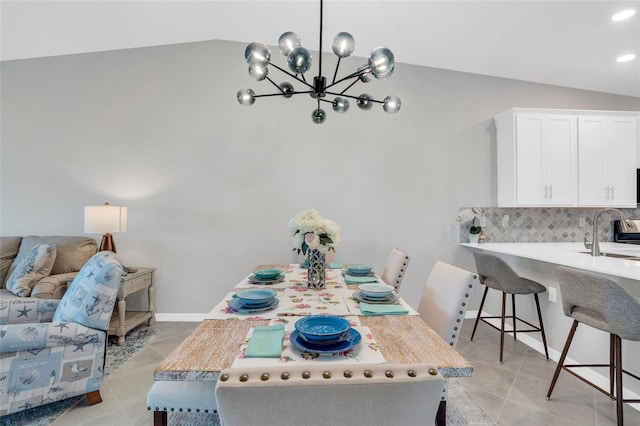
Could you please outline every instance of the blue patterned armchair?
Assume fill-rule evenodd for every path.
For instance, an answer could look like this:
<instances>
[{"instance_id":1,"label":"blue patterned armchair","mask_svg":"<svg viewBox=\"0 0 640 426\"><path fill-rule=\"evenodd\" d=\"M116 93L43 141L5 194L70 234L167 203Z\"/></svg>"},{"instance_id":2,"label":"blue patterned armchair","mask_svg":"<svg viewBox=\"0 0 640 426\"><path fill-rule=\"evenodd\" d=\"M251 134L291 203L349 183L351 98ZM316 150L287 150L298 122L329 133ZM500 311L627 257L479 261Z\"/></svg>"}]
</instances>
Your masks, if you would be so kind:
<instances>
[{"instance_id":1,"label":"blue patterned armchair","mask_svg":"<svg viewBox=\"0 0 640 426\"><path fill-rule=\"evenodd\" d=\"M0 416L76 396L85 394L91 405L102 401L99 391L102 383L106 349L107 330L124 269L113 252L103 251L94 255L82 268L61 300L54 300L27 298L0 300Z\"/></svg>"}]
</instances>

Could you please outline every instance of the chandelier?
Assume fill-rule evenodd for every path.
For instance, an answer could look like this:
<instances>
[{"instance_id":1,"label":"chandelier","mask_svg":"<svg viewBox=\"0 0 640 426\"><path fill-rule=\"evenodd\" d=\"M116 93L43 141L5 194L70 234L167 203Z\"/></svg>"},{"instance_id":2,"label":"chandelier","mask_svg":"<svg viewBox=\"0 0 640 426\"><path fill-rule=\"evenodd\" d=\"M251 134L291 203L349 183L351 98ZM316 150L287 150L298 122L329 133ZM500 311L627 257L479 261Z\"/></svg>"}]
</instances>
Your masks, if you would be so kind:
<instances>
[{"instance_id":1,"label":"chandelier","mask_svg":"<svg viewBox=\"0 0 640 426\"><path fill-rule=\"evenodd\" d=\"M278 41L279 50L285 57L289 71L271 62L271 52L265 44L258 42L249 43L245 51L245 57L249 67L249 75L257 81L266 80L278 89L275 93L265 94L257 94L251 89L240 89L237 93L237 99L241 106L249 106L255 103L256 98L278 96L289 98L298 94L308 94L318 103L311 116L313 123L322 124L326 118L326 113L321 107L322 102L330 104L335 112L344 113L350 108L349 99L353 99L361 110L370 110L374 103L382 104L384 111L391 114L397 113L401 106L400 98L395 95L386 96L382 101L374 99L365 93L355 96L345 93L358 82L367 83L374 79L385 79L391 76L394 70L394 57L392 52L384 47L378 47L371 52L367 62L358 67L356 71L339 78L338 73L341 59L348 57L354 52L355 41L352 35L346 32L340 32L334 37L332 49L338 58L332 80L329 84L322 72L323 0L320 0L320 21L318 58L318 74L309 82L304 74L312 67L312 58L308 50L301 46L301 39L296 33L288 31L282 34ZM269 77L270 66L294 79L304 89L298 90L289 80L278 84ZM326 99L329 94L334 99Z\"/></svg>"}]
</instances>

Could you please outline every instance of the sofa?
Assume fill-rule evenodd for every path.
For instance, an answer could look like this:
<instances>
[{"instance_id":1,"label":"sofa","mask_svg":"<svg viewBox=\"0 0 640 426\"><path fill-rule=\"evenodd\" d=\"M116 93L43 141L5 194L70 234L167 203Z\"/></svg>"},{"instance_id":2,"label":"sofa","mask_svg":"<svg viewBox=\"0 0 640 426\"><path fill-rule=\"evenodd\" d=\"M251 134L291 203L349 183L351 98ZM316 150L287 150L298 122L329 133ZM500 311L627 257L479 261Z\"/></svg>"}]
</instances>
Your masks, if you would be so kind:
<instances>
[{"instance_id":1,"label":"sofa","mask_svg":"<svg viewBox=\"0 0 640 426\"><path fill-rule=\"evenodd\" d=\"M0 237L0 300L8 300L23 297L32 297L42 299L61 299L67 289L67 285L77 274L85 263L98 251L96 241L88 237L66 236L15 236L11 237ZM39 267L39 274L34 274L34 278L29 286L33 287L19 292L9 290L11 286L7 285L15 269L38 249L51 252L47 262Z\"/></svg>"}]
</instances>

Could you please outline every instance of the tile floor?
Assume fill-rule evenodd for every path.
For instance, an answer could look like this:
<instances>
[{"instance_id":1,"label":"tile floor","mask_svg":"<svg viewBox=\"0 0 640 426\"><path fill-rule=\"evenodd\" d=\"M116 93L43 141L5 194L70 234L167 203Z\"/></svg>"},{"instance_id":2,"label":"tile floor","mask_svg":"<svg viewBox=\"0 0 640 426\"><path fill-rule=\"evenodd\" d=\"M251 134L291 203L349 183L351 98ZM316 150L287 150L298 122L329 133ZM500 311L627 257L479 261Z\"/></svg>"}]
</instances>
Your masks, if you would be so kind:
<instances>
[{"instance_id":1,"label":"tile floor","mask_svg":"<svg viewBox=\"0 0 640 426\"><path fill-rule=\"evenodd\" d=\"M502 365L498 363L499 333L488 326L480 324L473 342L468 342L473 322L466 319L457 348L474 364L474 378L460 379L463 385L491 418L500 426L566 425L595 426L615 425L615 404L604 396L566 373L562 373L550 402L544 399L556 364L523 344L507 338L505 342L505 361ZM153 382L153 370L197 325L197 323L158 322L153 326L160 331L154 339L105 380L102 389L103 403L90 407L83 401L55 422L55 426L102 425L114 425L123 426L152 424L152 414L146 408L146 395ZM640 412L625 405L625 426L640 425Z\"/></svg>"}]
</instances>

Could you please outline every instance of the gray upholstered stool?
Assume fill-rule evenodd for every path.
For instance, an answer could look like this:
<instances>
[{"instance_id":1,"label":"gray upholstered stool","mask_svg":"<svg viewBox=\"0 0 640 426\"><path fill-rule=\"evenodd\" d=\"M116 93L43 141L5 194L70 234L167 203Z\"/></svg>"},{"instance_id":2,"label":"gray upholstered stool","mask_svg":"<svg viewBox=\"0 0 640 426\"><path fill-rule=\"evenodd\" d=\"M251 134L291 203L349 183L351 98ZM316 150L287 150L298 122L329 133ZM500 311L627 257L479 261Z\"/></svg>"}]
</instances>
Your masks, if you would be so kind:
<instances>
[{"instance_id":1,"label":"gray upholstered stool","mask_svg":"<svg viewBox=\"0 0 640 426\"><path fill-rule=\"evenodd\" d=\"M180 411L203 413L217 413L217 404L215 396L215 382L179 381L155 381L154 385L150 389L147 396L147 402L148 410L154 410L154 426L167 426L167 412L182 412Z\"/></svg>"},{"instance_id":2,"label":"gray upholstered stool","mask_svg":"<svg viewBox=\"0 0 640 426\"><path fill-rule=\"evenodd\" d=\"M617 422L619 426L623 425L623 402L630 402L639 403L640 399L623 399L623 389L622 380L623 372L640 381L640 377L623 370L622 363L622 339L640 341L640 301L631 295L615 281L595 273L561 266L556 269L562 298L563 309L566 316L574 319L572 326L556 369L547 395L549 399L562 369L577 377L601 392L616 400L617 410ZM610 359L608 364L570 365L564 363L566 356L579 323L585 324L610 334ZM570 369L577 367L609 367L610 381L609 393Z\"/></svg>"},{"instance_id":3,"label":"gray upholstered stool","mask_svg":"<svg viewBox=\"0 0 640 426\"><path fill-rule=\"evenodd\" d=\"M480 282L486 286L471 336L472 341L475 334L477 326L480 320L501 332L500 345L500 363L503 363L504 333L512 333L515 341L517 332L541 332L546 358L549 359L548 351L539 301L538 294L547 291L544 286L536 282L521 277L504 261L499 257L486 253L474 252L477 271L480 277ZM539 322L539 328L516 316L515 294L533 295L535 300ZM482 316L482 311L489 288L502 291L502 311L501 316ZM505 331L505 311L507 294L511 294L512 304L512 315L507 317L512 319L513 331ZM501 318L501 328L497 327L486 320ZM517 329L517 320L531 327L527 329Z\"/></svg>"}]
</instances>

